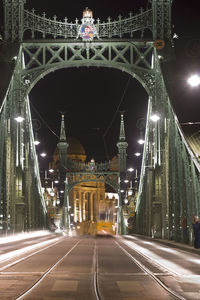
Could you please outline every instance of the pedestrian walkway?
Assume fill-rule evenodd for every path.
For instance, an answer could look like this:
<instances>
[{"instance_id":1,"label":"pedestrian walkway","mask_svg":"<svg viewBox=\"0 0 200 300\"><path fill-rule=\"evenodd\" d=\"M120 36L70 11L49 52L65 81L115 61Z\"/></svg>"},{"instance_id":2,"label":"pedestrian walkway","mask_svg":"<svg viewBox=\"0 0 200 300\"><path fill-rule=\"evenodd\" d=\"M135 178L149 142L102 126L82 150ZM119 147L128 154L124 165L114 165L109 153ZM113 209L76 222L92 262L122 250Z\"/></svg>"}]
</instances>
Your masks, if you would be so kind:
<instances>
[{"instance_id":1,"label":"pedestrian walkway","mask_svg":"<svg viewBox=\"0 0 200 300\"><path fill-rule=\"evenodd\" d=\"M195 249L194 246L189 245L176 242L172 240L167 240L163 239L153 238L146 236L135 234L134 235L141 238L142 239L151 240L165 245L170 247L175 248L192 253L194 253L200 255L200 249Z\"/></svg>"}]
</instances>

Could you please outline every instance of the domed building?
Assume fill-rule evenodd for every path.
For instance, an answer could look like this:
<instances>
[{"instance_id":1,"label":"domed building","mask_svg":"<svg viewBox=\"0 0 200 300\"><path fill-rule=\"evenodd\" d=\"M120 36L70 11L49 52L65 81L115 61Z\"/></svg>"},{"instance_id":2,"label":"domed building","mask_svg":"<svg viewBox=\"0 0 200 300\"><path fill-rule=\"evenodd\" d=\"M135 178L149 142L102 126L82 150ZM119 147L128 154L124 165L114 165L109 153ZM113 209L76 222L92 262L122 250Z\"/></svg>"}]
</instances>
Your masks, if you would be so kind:
<instances>
[{"instance_id":1,"label":"domed building","mask_svg":"<svg viewBox=\"0 0 200 300\"><path fill-rule=\"evenodd\" d=\"M66 139L68 144L67 153L68 158L72 160L73 161L80 162L84 163L86 160L86 155L85 150L79 140L75 138L71 137L67 137ZM59 163L60 158L59 157L59 151L57 146L56 148L53 155L52 168L55 168Z\"/></svg>"},{"instance_id":2,"label":"domed building","mask_svg":"<svg viewBox=\"0 0 200 300\"><path fill-rule=\"evenodd\" d=\"M116 156L108 163L104 163L96 164L93 158L89 163L86 162L87 156L85 150L80 141L72 137L66 137L64 121L64 115L62 115L60 138L56 148L54 152L52 161L49 170L52 174L51 182L53 187L47 189L44 184L44 193L49 217L56 226L67 228L70 224L70 228L75 230L80 234L93 234L97 233L110 234L114 234L117 226L118 231L119 221L117 210L119 206L119 194L113 190L114 186L118 188L119 176L119 172L126 170L126 149L128 145L125 138L123 115L121 113L121 120L119 140L117 144L118 150L118 156ZM110 181L108 186L103 176L107 176L107 181ZM56 182L56 188L54 185Z\"/></svg>"},{"instance_id":3,"label":"domed building","mask_svg":"<svg viewBox=\"0 0 200 300\"><path fill-rule=\"evenodd\" d=\"M103 213L105 214L107 219L114 223L116 218L115 213L115 208L117 204L118 195L116 194L116 198L113 193L111 198L111 195L105 191L105 183L103 180L95 181L90 181L87 179L82 182L75 185L69 192L69 205L70 223L73 227L77 229L78 233L83 234L94 234L96 230L96 224L99 219L99 216ZM84 148L78 139L71 137L67 137L66 140L68 145L67 150L67 167L70 163L70 161L76 164L85 164L87 156ZM60 161L59 150L57 146L53 154L53 159L50 165L50 170L59 177L60 172L62 167ZM49 207L50 216L51 220L53 218L57 226L61 219L62 211L62 207L58 206L61 208L56 211L53 216L52 210L54 209ZM46 195L47 202L45 202L49 205L51 203ZM91 164L95 164L94 160L91 160ZM57 195L61 193L57 191L55 194ZM55 189L59 190L59 186ZM114 164L116 166L116 160ZM56 203L54 199L54 204Z\"/></svg>"}]
</instances>

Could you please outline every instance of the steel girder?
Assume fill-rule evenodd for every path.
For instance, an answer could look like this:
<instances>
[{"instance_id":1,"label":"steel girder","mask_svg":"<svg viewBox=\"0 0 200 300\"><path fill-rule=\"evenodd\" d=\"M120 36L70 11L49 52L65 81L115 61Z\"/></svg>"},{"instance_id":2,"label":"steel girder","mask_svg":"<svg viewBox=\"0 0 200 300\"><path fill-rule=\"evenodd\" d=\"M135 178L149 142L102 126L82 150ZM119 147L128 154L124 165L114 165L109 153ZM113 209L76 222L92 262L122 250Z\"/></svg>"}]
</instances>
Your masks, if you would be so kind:
<instances>
[{"instance_id":1,"label":"steel girder","mask_svg":"<svg viewBox=\"0 0 200 300\"><path fill-rule=\"evenodd\" d=\"M192 243L192 219L193 215L198 215L200 211L200 202L199 198L200 186L200 166L194 154L188 145L181 130L178 120L174 112L169 99L164 82L160 66L159 58L155 50L154 57L155 83L153 97L152 101L149 101L149 105L146 128L146 140L144 150L137 207L137 221L138 231L143 234L160 237L158 238L172 239L186 243ZM160 119L157 123L153 123L150 119L150 115L155 112L160 115Z\"/></svg>"},{"instance_id":2,"label":"steel girder","mask_svg":"<svg viewBox=\"0 0 200 300\"><path fill-rule=\"evenodd\" d=\"M155 80L155 76L151 64L153 49L153 42L143 42L126 40L122 41L111 41L86 43L69 41L56 43L53 41L46 42L38 41L33 43L29 42L23 43L21 47L24 56L25 68L21 72L23 83L27 92L36 84L36 82L49 73L61 68L82 67L101 67L116 68L120 70L125 71L137 78L151 96Z\"/></svg>"},{"instance_id":3,"label":"steel girder","mask_svg":"<svg viewBox=\"0 0 200 300\"><path fill-rule=\"evenodd\" d=\"M35 151L30 110L28 98L24 96L21 84L21 70L23 63L21 53L19 53L14 72L5 98L1 107L0 120L0 176L0 232L5 234L8 233L26 231L42 228L46 225L46 210L42 193L37 159ZM23 114L24 122L19 124L15 119L19 114Z\"/></svg>"}]
</instances>

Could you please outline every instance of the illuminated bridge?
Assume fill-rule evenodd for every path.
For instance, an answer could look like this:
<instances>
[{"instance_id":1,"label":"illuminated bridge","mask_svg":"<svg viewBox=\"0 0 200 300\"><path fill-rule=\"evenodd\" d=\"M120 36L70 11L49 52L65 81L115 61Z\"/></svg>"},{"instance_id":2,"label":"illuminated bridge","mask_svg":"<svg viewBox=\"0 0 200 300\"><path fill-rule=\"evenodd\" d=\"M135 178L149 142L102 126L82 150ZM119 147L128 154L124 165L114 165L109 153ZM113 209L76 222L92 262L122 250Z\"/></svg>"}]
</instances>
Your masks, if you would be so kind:
<instances>
[{"instance_id":1,"label":"illuminated bridge","mask_svg":"<svg viewBox=\"0 0 200 300\"><path fill-rule=\"evenodd\" d=\"M126 18L120 17L116 21L101 22L99 19L95 21L91 10L85 9L81 22L68 23L67 18L63 21L59 21L55 18L47 19L45 14L39 15L26 9L25 0L4 0L4 36L1 42L1 67L7 74L1 89L0 130L0 210L1 233L15 233L46 228L46 209L43 196L34 141L29 99L29 93L39 80L53 71L64 68L89 67L105 67L119 70L126 72L139 81L149 95L145 139L139 187L135 210L136 218L135 232L147 236L154 236L158 238L192 244L192 217L199 214L200 188L199 177L200 165L184 137L175 113L172 108L167 90L167 68L170 55L173 45L171 34L171 0L151 0L151 6L135 15L131 14ZM117 232L123 235L126 231L125 213L120 190L120 182L124 177L126 165L126 150L127 146L124 129L124 121L122 116L118 146L118 171L112 171L108 162L100 166L96 164L90 167L85 165L70 165L70 161L66 160L67 144L62 134L58 145L63 166L63 175L66 179L64 202L62 212L62 229L67 231L69 226L68 214L69 208L68 195L71 188L82 181L100 180L110 184L118 195ZM71 173L67 172L71 168Z\"/></svg>"},{"instance_id":2,"label":"illuminated bridge","mask_svg":"<svg viewBox=\"0 0 200 300\"><path fill-rule=\"evenodd\" d=\"M94 19L92 11L88 7L84 10L82 20L69 23L67 18L59 22L55 16L51 19L47 18L45 13L40 15L26 9L26 0L4 0L4 35L0 42L0 69L5 75L0 82L0 95L1 99L0 114L0 299L24 299L111 300L129 300L200 299L199 249L193 249L193 238L192 217L200 213L200 165L194 153L186 141L175 113L171 105L168 89L168 66L173 48L173 40L171 34L171 10L172 0L149 0L147 9L141 9L139 13L104 22ZM93 160L87 163L69 158L69 145L66 138L64 117L62 115L60 137L58 145L60 169L60 174L64 182L62 211L57 232L50 232L48 226L48 218L34 141L33 126L30 109L29 95L34 86L46 75L56 70L76 67L99 67L116 69L128 74L139 81L148 94L148 109L146 119L145 139L138 192L135 202L126 202L121 192L122 184L126 176L126 155L127 146L123 112L119 126L118 153L116 161L97 163ZM108 228L108 223L102 223L93 229L97 210L97 199L102 200L100 193L97 198L93 186L103 190L105 184L110 185L116 194L115 202L108 199L110 215L114 216ZM77 193L74 197L74 219L79 230L84 222L89 226L80 236L71 230L70 211L70 192L81 184L90 185L90 193ZM130 211L132 215L134 234L129 234L127 221ZM104 206L104 216L108 213ZM106 234L99 237L98 232Z\"/></svg>"}]
</instances>

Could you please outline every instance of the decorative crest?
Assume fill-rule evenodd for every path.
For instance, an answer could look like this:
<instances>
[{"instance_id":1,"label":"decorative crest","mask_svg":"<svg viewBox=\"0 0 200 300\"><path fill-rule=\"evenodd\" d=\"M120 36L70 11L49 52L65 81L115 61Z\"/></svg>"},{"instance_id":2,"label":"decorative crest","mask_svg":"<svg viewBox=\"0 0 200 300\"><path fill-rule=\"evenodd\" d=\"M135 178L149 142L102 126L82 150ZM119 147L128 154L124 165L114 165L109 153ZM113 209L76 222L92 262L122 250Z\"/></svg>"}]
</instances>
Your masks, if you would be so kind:
<instances>
[{"instance_id":1,"label":"decorative crest","mask_svg":"<svg viewBox=\"0 0 200 300\"><path fill-rule=\"evenodd\" d=\"M100 38L98 36L98 35L96 27L94 24L93 11L87 8L83 11L82 25L79 26L77 38L81 37L83 41L92 41L94 37Z\"/></svg>"},{"instance_id":2,"label":"decorative crest","mask_svg":"<svg viewBox=\"0 0 200 300\"><path fill-rule=\"evenodd\" d=\"M83 12L83 18L93 18L93 14L92 10L88 9L88 8L87 6Z\"/></svg>"}]
</instances>

